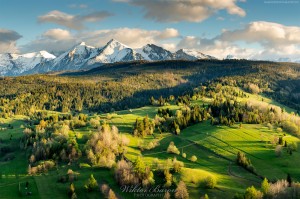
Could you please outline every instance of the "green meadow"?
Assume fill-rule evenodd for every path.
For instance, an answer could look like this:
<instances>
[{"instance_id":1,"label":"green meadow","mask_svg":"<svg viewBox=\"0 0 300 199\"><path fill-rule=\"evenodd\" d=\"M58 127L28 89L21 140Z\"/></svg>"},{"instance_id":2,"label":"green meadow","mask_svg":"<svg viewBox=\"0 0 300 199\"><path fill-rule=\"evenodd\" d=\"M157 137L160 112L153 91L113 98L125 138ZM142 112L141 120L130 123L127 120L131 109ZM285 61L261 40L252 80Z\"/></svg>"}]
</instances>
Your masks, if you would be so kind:
<instances>
[{"instance_id":1,"label":"green meadow","mask_svg":"<svg viewBox=\"0 0 300 199\"><path fill-rule=\"evenodd\" d=\"M299 143L299 138L284 131L278 132L275 126L269 126L265 124L241 124L237 123L232 126L216 125L211 125L208 120L188 127L181 131L179 136L171 133L159 133L155 131L153 135L148 135L143 138L134 137L132 133L134 122L147 116L153 119L157 113L158 108L168 108L174 112L184 106L172 104L164 107L147 106L139 108L103 114L91 114L88 118L100 117L102 122L117 126L122 136L126 136L130 141L126 149L126 158L131 161L135 161L138 156L142 157L146 164L152 167L155 161L161 162L175 158L184 163L184 167L180 172L173 175L173 180L175 184L182 180L186 183L191 198L198 198L206 193L212 198L232 198L237 193L243 194L246 188L252 185L259 187L263 176L272 181L285 178L288 172L295 181L300 181L300 171L298 167L300 163L300 153L296 150L291 156L284 148L280 157L275 154L275 145L272 141L280 136L285 141ZM24 126L28 123L28 118L21 116L6 119L0 119L0 124L3 129L0 132L0 148L11 146L10 153L1 153L0 160L0 198L39 198L43 199L52 198L68 198L67 193L69 183L62 183L58 182L59 177L65 175L70 168L76 173L77 179L74 184L78 198L103 198L102 193L98 192L87 193L84 189L84 184L92 173L99 184L106 183L113 189L116 194L125 198L134 198L133 194L122 192L114 177L114 169L92 167L84 156L72 164L58 163L55 168L46 173L28 176L27 172L29 151L21 149L19 145L20 139L23 135ZM69 136L77 138L79 146L83 148L90 134L97 130L89 126L69 131ZM250 172L236 164L236 156L239 151L244 153L251 161L255 169L256 175ZM206 189L203 184L207 176L214 176L218 183L214 189ZM174 142L181 154L171 154L166 151L170 142ZM140 145L145 145L156 140L159 144L155 148L140 150ZM192 100L192 104L209 104L211 99ZM251 100L261 100L262 96L248 94ZM267 98L263 97L265 102L275 105L280 105ZM194 155L198 158L194 163L189 159ZM163 182L160 176L155 178L156 182ZM29 182L29 188L25 189L25 182ZM286 108L290 113L294 110ZM52 111L49 115L57 113ZM186 157L181 156L185 153Z\"/></svg>"}]
</instances>

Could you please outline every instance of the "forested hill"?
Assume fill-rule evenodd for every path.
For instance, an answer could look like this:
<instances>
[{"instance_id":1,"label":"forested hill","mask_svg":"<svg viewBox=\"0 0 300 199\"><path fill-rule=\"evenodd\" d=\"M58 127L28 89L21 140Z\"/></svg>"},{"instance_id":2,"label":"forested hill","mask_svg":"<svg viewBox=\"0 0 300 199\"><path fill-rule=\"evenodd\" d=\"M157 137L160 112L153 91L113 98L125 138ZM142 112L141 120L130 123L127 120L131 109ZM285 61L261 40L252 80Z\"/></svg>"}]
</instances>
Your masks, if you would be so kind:
<instances>
[{"instance_id":1,"label":"forested hill","mask_svg":"<svg viewBox=\"0 0 300 199\"><path fill-rule=\"evenodd\" d=\"M0 80L0 113L8 115L11 114L22 114L29 115L37 110L52 110L65 112L74 111L87 111L108 112L114 110L119 110L143 106L150 103L149 100L152 95L156 98L161 96L180 95L190 92L201 84L208 85L208 81L219 81L224 85L229 84L240 87L245 90L255 93L262 93L282 103L299 111L300 109L300 92L299 88L300 80L300 64L288 63L280 63L261 61L235 60L200 60L198 61L173 61L151 62L136 62L111 64L92 69L87 71L69 72L57 74L23 76L19 77L7 77Z\"/></svg>"},{"instance_id":2,"label":"forested hill","mask_svg":"<svg viewBox=\"0 0 300 199\"><path fill-rule=\"evenodd\" d=\"M214 75L218 76L222 75L224 76L228 75L249 73L258 72L259 65L281 65L280 63L261 61L235 60L200 60L196 61L176 60L170 60L168 61L159 61L153 62L141 61L137 61L122 63L118 63L108 64L88 70L83 71L69 72L62 73L62 75L72 76L85 75L100 75L98 74L107 75L112 74L116 75L124 73L128 75L129 74L133 74L159 72L178 72L183 71L187 73L201 73L207 75ZM298 64L293 64L289 63L288 62L289 66L294 65L299 67ZM210 72L214 72L214 74L208 73Z\"/></svg>"}]
</instances>

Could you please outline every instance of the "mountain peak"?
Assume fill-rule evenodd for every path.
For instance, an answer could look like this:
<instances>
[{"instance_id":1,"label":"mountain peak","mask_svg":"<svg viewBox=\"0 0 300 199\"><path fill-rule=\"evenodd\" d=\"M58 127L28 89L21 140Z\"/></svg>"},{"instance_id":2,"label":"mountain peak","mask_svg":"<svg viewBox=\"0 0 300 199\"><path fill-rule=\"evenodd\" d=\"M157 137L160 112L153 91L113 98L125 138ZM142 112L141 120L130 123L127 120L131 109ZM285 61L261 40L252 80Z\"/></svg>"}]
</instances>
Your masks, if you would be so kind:
<instances>
[{"instance_id":1,"label":"mountain peak","mask_svg":"<svg viewBox=\"0 0 300 199\"><path fill-rule=\"evenodd\" d=\"M204 54L201 52L197 50L190 49L186 49L182 48L184 49L180 49L175 53L175 57L178 59L190 60L205 59L216 59L215 57L208 55Z\"/></svg>"},{"instance_id":2,"label":"mountain peak","mask_svg":"<svg viewBox=\"0 0 300 199\"><path fill-rule=\"evenodd\" d=\"M104 47L96 47L88 46L85 42L81 42L61 54L57 57L45 51L23 54L24 55L12 54L0 54L0 73L2 68L3 74L10 75L14 75L38 73L42 73L51 71L74 70L91 68L108 63L123 62L138 60L156 61L171 60L187 60L210 59L216 59L214 57L204 54L197 50L181 49L174 53L167 50L162 47L155 44L148 44L140 48L132 48L122 43L115 39L111 39Z\"/></svg>"},{"instance_id":3,"label":"mountain peak","mask_svg":"<svg viewBox=\"0 0 300 199\"><path fill-rule=\"evenodd\" d=\"M111 39L106 45L107 46L123 46L127 48L130 48L128 46L122 43L115 39Z\"/></svg>"},{"instance_id":4,"label":"mountain peak","mask_svg":"<svg viewBox=\"0 0 300 199\"><path fill-rule=\"evenodd\" d=\"M108 43L109 43L120 42L116 40L117 39L112 38Z\"/></svg>"},{"instance_id":5,"label":"mountain peak","mask_svg":"<svg viewBox=\"0 0 300 199\"><path fill-rule=\"evenodd\" d=\"M47 59L52 59L56 58L56 56L46 51L43 50L38 53L43 57Z\"/></svg>"}]
</instances>

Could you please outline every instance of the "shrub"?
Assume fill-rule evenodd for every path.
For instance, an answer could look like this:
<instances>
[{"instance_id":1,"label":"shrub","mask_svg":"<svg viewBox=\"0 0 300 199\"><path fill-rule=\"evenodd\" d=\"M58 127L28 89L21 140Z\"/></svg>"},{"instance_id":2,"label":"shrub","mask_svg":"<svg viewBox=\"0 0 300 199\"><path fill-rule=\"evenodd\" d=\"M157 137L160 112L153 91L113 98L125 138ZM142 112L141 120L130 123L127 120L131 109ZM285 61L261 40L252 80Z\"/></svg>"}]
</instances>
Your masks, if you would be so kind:
<instances>
[{"instance_id":1,"label":"shrub","mask_svg":"<svg viewBox=\"0 0 300 199\"><path fill-rule=\"evenodd\" d=\"M133 167L132 163L128 162L124 160L121 160L118 162L117 163L115 171L115 177L118 183L122 186L124 185L137 184L139 180L138 178L133 171Z\"/></svg>"},{"instance_id":2,"label":"shrub","mask_svg":"<svg viewBox=\"0 0 300 199\"><path fill-rule=\"evenodd\" d=\"M258 94L260 91L260 89L258 85L251 83L247 83L249 84L245 86L250 92L254 94Z\"/></svg>"},{"instance_id":3,"label":"shrub","mask_svg":"<svg viewBox=\"0 0 300 199\"><path fill-rule=\"evenodd\" d=\"M110 199L117 199L117 198L113 190L111 188L108 193L108 194L107 198Z\"/></svg>"},{"instance_id":4,"label":"shrub","mask_svg":"<svg viewBox=\"0 0 300 199\"><path fill-rule=\"evenodd\" d=\"M288 182L285 180L282 180L278 181L275 183L270 184L268 191L268 195L272 197L270 198L274 198L280 194L285 191L288 186Z\"/></svg>"},{"instance_id":5,"label":"shrub","mask_svg":"<svg viewBox=\"0 0 300 199\"><path fill-rule=\"evenodd\" d=\"M68 191L68 194L71 198L75 192L75 187L73 183L71 183Z\"/></svg>"},{"instance_id":6,"label":"shrub","mask_svg":"<svg viewBox=\"0 0 300 199\"><path fill-rule=\"evenodd\" d=\"M184 182L182 181L180 181L175 191L175 198L178 199L187 199L189 198L189 194L186 186Z\"/></svg>"},{"instance_id":7,"label":"shrub","mask_svg":"<svg viewBox=\"0 0 300 199\"><path fill-rule=\"evenodd\" d=\"M254 186L250 186L252 187L248 187L246 190L244 197L246 199L262 199L263 197L262 191L261 193L258 189L257 191Z\"/></svg>"},{"instance_id":8,"label":"shrub","mask_svg":"<svg viewBox=\"0 0 300 199\"><path fill-rule=\"evenodd\" d=\"M210 175L206 177L205 182L205 187L211 189L212 189L216 186L217 182L216 178L213 176Z\"/></svg>"},{"instance_id":9,"label":"shrub","mask_svg":"<svg viewBox=\"0 0 300 199\"><path fill-rule=\"evenodd\" d=\"M91 174L89 179L88 180L88 181L84 186L85 189L90 192L96 190L96 189L98 186L97 180L94 178L93 174Z\"/></svg>"},{"instance_id":10,"label":"shrub","mask_svg":"<svg viewBox=\"0 0 300 199\"><path fill-rule=\"evenodd\" d=\"M298 131L298 128L296 124L290 121L284 121L282 124L283 129L286 131L290 133L296 134L300 133Z\"/></svg>"},{"instance_id":11,"label":"shrub","mask_svg":"<svg viewBox=\"0 0 300 199\"><path fill-rule=\"evenodd\" d=\"M165 184L166 187L170 187L172 184L172 175L169 171L168 169L164 171L165 179L166 183Z\"/></svg>"},{"instance_id":12,"label":"shrub","mask_svg":"<svg viewBox=\"0 0 300 199\"><path fill-rule=\"evenodd\" d=\"M195 162L197 161L197 158L194 154L190 159L190 161Z\"/></svg>"},{"instance_id":13,"label":"shrub","mask_svg":"<svg viewBox=\"0 0 300 199\"><path fill-rule=\"evenodd\" d=\"M255 173L255 170L251 163L250 159L247 158L244 153L243 153L239 151L237 154L237 164L243 167L249 171L253 173Z\"/></svg>"},{"instance_id":14,"label":"shrub","mask_svg":"<svg viewBox=\"0 0 300 199\"><path fill-rule=\"evenodd\" d=\"M270 188L270 185L267 179L265 177L261 185L261 189L264 194L267 194Z\"/></svg>"},{"instance_id":15,"label":"shrub","mask_svg":"<svg viewBox=\"0 0 300 199\"><path fill-rule=\"evenodd\" d=\"M173 162L173 168L175 172L180 172L183 167L184 167L184 163L180 161L179 161L174 157L172 164Z\"/></svg>"},{"instance_id":16,"label":"shrub","mask_svg":"<svg viewBox=\"0 0 300 199\"><path fill-rule=\"evenodd\" d=\"M170 199L171 197L169 192L165 192L163 199Z\"/></svg>"},{"instance_id":17,"label":"shrub","mask_svg":"<svg viewBox=\"0 0 300 199\"><path fill-rule=\"evenodd\" d=\"M99 127L100 125L100 121L96 119L92 118L91 118L89 122L92 127L95 128Z\"/></svg>"},{"instance_id":18,"label":"shrub","mask_svg":"<svg viewBox=\"0 0 300 199\"><path fill-rule=\"evenodd\" d=\"M179 155L180 153L180 152L176 146L175 146L174 142L170 142L169 147L168 145L167 152L169 153L173 153Z\"/></svg>"},{"instance_id":19,"label":"shrub","mask_svg":"<svg viewBox=\"0 0 300 199\"><path fill-rule=\"evenodd\" d=\"M281 145L277 145L275 149L275 153L277 157L280 157L282 154L282 146Z\"/></svg>"},{"instance_id":20,"label":"shrub","mask_svg":"<svg viewBox=\"0 0 300 199\"><path fill-rule=\"evenodd\" d=\"M117 199L117 198L113 190L106 184L102 184L100 188L101 191L105 198L110 199Z\"/></svg>"},{"instance_id":21,"label":"shrub","mask_svg":"<svg viewBox=\"0 0 300 199\"><path fill-rule=\"evenodd\" d=\"M100 190L105 197L109 196L108 195L108 191L109 193L110 188L107 184L103 184L100 186Z\"/></svg>"}]
</instances>

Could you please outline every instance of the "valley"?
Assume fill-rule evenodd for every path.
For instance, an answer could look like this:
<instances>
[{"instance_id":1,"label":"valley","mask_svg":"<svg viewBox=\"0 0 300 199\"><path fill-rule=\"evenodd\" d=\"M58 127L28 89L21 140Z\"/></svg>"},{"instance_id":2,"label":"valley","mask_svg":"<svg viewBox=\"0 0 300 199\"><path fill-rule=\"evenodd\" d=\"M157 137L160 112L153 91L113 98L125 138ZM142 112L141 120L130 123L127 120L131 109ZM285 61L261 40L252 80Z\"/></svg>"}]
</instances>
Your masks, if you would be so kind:
<instances>
[{"instance_id":1,"label":"valley","mask_svg":"<svg viewBox=\"0 0 300 199\"><path fill-rule=\"evenodd\" d=\"M43 75L35 75L1 78L0 83L0 198L143 198L142 192L124 191L124 186L136 185L147 190L157 187L168 190L160 193L147 192L149 198L166 198L169 193L172 198L180 198L177 193L188 194L190 198L208 197L213 198L258 198L262 197L279 198L298 198L300 174L298 167L300 159L300 153L298 148L300 131L299 104L297 85L300 68L299 64L240 60L215 60L177 61L146 62L141 61L103 65L90 70L68 72L66 71ZM268 182L266 186L261 185L264 180Z\"/></svg>"}]
</instances>

